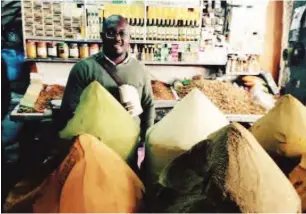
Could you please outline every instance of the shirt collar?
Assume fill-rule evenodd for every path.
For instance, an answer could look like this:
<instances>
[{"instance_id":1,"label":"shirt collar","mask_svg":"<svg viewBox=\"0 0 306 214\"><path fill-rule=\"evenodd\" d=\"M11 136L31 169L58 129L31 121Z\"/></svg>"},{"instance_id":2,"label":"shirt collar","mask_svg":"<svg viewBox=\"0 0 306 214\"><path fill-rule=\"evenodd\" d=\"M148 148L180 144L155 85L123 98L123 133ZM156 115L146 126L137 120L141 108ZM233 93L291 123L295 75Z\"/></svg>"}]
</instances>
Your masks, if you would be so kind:
<instances>
[{"instance_id":1,"label":"shirt collar","mask_svg":"<svg viewBox=\"0 0 306 214\"><path fill-rule=\"evenodd\" d=\"M106 54L104 54L105 59L109 61L111 63L116 66L117 65L124 64L128 63L128 62L130 59L130 55L127 51L127 56L124 61L118 64L114 63L111 59L106 56Z\"/></svg>"}]
</instances>

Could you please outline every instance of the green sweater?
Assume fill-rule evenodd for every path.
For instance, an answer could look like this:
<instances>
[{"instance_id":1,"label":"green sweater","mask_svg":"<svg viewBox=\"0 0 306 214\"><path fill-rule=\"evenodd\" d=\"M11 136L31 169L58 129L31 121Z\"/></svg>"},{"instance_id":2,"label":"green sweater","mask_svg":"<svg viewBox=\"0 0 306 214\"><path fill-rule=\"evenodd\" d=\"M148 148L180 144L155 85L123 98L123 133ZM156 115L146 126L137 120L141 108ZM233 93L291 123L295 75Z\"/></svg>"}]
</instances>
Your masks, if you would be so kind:
<instances>
[{"instance_id":1,"label":"green sweater","mask_svg":"<svg viewBox=\"0 0 306 214\"><path fill-rule=\"evenodd\" d=\"M105 57L103 53L100 52L77 63L71 70L65 90L60 111L59 123L60 129L64 128L68 121L72 116L80 100L80 97L84 89L93 81L97 81L115 97L119 101L118 85L99 63ZM147 72L144 65L142 64L136 59L132 57L128 57L123 63L116 65L117 72L123 84L133 85L137 90L140 96L143 112L136 120L140 119L141 135L142 140L144 140L145 134L148 128L153 125L155 116L154 104L153 103L151 83Z\"/></svg>"}]
</instances>

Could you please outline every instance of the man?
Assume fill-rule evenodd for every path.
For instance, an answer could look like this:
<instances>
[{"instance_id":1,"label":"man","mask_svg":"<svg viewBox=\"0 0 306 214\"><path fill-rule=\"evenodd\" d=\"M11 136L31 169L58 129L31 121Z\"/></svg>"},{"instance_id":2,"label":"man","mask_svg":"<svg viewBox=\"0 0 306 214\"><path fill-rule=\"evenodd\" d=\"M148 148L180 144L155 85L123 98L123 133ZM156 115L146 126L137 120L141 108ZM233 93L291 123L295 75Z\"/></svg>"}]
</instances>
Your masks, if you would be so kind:
<instances>
[{"instance_id":1,"label":"man","mask_svg":"<svg viewBox=\"0 0 306 214\"><path fill-rule=\"evenodd\" d=\"M1 121L3 120L9 111L10 102L11 100L10 85L9 78L8 80L7 66L4 60L1 58L1 96L2 97L1 100L2 101L1 106Z\"/></svg>"},{"instance_id":2,"label":"man","mask_svg":"<svg viewBox=\"0 0 306 214\"><path fill-rule=\"evenodd\" d=\"M70 73L64 94L60 111L61 129L65 126L67 122L72 116L80 100L81 93L92 81L98 81L105 88L119 101L118 86L114 80L104 67L105 64L110 64L116 68L117 77L119 76L123 84L133 85L136 88L140 98L141 105L143 109L143 113L139 115L141 130L141 140L144 141L147 129L153 124L155 115L153 102L151 85L148 74L145 69L145 67L128 53L129 45L129 38L128 23L124 17L117 15L112 15L105 20L103 24L103 31L101 35L103 42L103 51L79 62L73 67ZM125 108L130 111L130 106Z\"/></svg>"}]
</instances>

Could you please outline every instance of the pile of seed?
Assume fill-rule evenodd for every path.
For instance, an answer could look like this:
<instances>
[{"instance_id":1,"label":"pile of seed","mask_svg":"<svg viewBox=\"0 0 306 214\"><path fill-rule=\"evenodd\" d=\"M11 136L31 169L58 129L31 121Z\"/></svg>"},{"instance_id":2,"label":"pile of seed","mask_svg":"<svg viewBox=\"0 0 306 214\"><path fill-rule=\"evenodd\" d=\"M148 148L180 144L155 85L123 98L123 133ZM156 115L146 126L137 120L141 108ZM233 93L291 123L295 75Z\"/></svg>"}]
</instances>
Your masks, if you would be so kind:
<instances>
[{"instance_id":1,"label":"pile of seed","mask_svg":"<svg viewBox=\"0 0 306 214\"><path fill-rule=\"evenodd\" d=\"M249 95L247 91L236 87L231 83L227 82L223 82L216 80L193 80L189 85L185 86L177 91L180 98L182 98L188 94L195 87L202 91L223 113L228 114L249 114L260 115L265 113L265 109L259 105L255 103Z\"/></svg>"}]
</instances>

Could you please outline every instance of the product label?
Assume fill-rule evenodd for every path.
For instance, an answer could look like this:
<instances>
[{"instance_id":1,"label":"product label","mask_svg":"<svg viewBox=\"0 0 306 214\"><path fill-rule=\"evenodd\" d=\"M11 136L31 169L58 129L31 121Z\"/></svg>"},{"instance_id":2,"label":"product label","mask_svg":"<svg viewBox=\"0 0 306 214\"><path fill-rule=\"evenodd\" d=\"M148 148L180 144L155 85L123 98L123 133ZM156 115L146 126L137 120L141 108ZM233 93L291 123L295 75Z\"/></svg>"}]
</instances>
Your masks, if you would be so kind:
<instances>
[{"instance_id":1,"label":"product label","mask_svg":"<svg viewBox=\"0 0 306 214\"><path fill-rule=\"evenodd\" d=\"M99 52L99 50L95 48L90 48L90 55L91 55L95 54Z\"/></svg>"},{"instance_id":2,"label":"product label","mask_svg":"<svg viewBox=\"0 0 306 214\"><path fill-rule=\"evenodd\" d=\"M48 48L48 54L49 56L53 56L56 57L57 56L57 52L56 48Z\"/></svg>"},{"instance_id":3,"label":"product label","mask_svg":"<svg viewBox=\"0 0 306 214\"><path fill-rule=\"evenodd\" d=\"M150 40L151 34L151 27L149 26L147 26L147 40Z\"/></svg>"},{"instance_id":4,"label":"product label","mask_svg":"<svg viewBox=\"0 0 306 214\"><path fill-rule=\"evenodd\" d=\"M131 39L134 39L135 37L135 31L134 26L130 26L130 33Z\"/></svg>"},{"instance_id":5,"label":"product label","mask_svg":"<svg viewBox=\"0 0 306 214\"><path fill-rule=\"evenodd\" d=\"M39 57L43 57L47 56L47 53L46 48L38 48L37 51Z\"/></svg>"},{"instance_id":6,"label":"product label","mask_svg":"<svg viewBox=\"0 0 306 214\"><path fill-rule=\"evenodd\" d=\"M78 49L70 49L69 54L70 52L70 56L74 57L78 57L79 56L79 52Z\"/></svg>"},{"instance_id":7,"label":"product label","mask_svg":"<svg viewBox=\"0 0 306 214\"><path fill-rule=\"evenodd\" d=\"M67 54L67 48L63 47L60 47L59 49L59 53L62 54Z\"/></svg>"}]
</instances>

